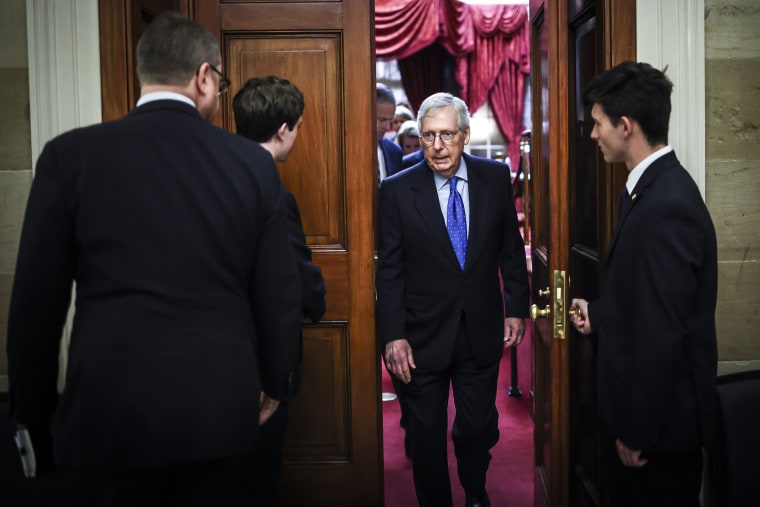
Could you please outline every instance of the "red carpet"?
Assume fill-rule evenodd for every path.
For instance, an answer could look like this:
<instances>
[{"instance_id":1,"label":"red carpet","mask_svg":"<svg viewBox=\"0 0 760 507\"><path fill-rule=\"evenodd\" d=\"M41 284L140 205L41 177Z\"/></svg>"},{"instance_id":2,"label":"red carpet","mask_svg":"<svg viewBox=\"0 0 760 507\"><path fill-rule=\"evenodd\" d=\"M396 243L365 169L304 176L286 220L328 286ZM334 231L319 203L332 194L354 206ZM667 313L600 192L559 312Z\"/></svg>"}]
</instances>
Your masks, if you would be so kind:
<instances>
[{"instance_id":1,"label":"red carpet","mask_svg":"<svg viewBox=\"0 0 760 507\"><path fill-rule=\"evenodd\" d=\"M526 336L519 348L518 358L519 386L523 394L520 398L506 396L510 381L510 352L505 352L500 368L497 404L499 419L500 440L491 451L493 457L489 468L486 485L493 507L528 507L533 505L533 422L529 414L530 337ZM385 507L416 507L417 503L412 476L411 461L405 457L403 446L403 431L399 426L399 409L398 400L383 403L383 422L385 481ZM449 472L451 478L454 507L464 505L464 494L457 476L455 459L449 431ZM383 366L383 392L393 392L393 385ZM454 404L450 395L449 408L450 425L454 416Z\"/></svg>"}]
</instances>

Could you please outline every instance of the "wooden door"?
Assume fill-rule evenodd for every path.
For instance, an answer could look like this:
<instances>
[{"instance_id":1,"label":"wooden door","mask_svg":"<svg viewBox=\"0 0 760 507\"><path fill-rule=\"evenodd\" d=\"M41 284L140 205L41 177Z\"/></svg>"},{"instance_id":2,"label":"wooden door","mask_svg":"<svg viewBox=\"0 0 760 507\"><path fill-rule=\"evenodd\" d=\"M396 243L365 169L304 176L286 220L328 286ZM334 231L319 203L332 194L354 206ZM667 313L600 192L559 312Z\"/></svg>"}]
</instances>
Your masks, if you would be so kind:
<instances>
[{"instance_id":1,"label":"wooden door","mask_svg":"<svg viewBox=\"0 0 760 507\"><path fill-rule=\"evenodd\" d=\"M593 300L599 293L601 282L601 265L616 217L614 204L625 179L625 169L606 165L589 137L591 128L590 109L583 106L581 96L586 83L605 68L625 59L635 58L635 0L530 0L532 44L533 126L529 213L531 226L534 369L535 506L583 506L606 505L603 472L600 468L595 397L595 342L578 334L568 324L568 306L572 297L583 297Z\"/></svg>"},{"instance_id":2,"label":"wooden door","mask_svg":"<svg viewBox=\"0 0 760 507\"><path fill-rule=\"evenodd\" d=\"M233 82L231 93L225 95L217 124L234 132L231 99L248 77L275 74L293 81L305 94L304 124L289 160L279 166L282 179L298 200L307 239L313 251L314 262L322 267L327 290L327 312L321 324L303 323L304 349L301 391L291 405L284 453L282 492L285 505L313 505L380 506L383 502L382 428L379 401L380 382L374 326L373 247L373 202L376 178L373 166L375 157L373 8L371 0L301 1L163 0L157 8L173 8L196 20L219 36L225 72ZM138 25L156 14L156 1L100 0L101 42L108 62L104 62L104 119L122 116L136 101L131 58Z\"/></svg>"}]
</instances>

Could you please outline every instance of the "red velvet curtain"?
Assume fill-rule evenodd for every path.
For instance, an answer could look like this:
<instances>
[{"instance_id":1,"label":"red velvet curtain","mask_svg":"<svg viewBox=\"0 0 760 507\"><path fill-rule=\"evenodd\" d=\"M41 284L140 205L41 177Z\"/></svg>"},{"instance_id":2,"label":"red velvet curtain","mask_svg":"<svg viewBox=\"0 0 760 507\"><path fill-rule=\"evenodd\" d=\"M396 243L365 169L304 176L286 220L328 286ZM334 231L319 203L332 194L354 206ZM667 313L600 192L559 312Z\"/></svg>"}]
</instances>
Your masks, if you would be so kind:
<instances>
[{"instance_id":1,"label":"red velvet curtain","mask_svg":"<svg viewBox=\"0 0 760 507\"><path fill-rule=\"evenodd\" d=\"M509 158L515 164L519 163L519 141L523 130L524 90L524 78L529 72L529 32L527 10L525 6L489 5L478 5L471 9L472 26L475 33L473 51L465 58L460 59L458 65L457 78L462 88L462 93L472 111L478 110L489 98L494 115L502 133L509 144Z\"/></svg>"},{"instance_id":2,"label":"red velvet curtain","mask_svg":"<svg viewBox=\"0 0 760 507\"><path fill-rule=\"evenodd\" d=\"M378 57L399 59L402 80L413 107L417 108L423 97L442 89L436 87L441 78L427 73L425 67L434 69L432 61L413 57L417 53L436 42L457 59L456 78L461 90L460 95L468 104L471 111L475 111L489 99L502 135L508 140L510 160L517 164L519 160L519 141L523 126L524 78L529 72L529 36L527 7L512 5L466 5L457 0L375 0L376 52Z\"/></svg>"},{"instance_id":3,"label":"red velvet curtain","mask_svg":"<svg viewBox=\"0 0 760 507\"><path fill-rule=\"evenodd\" d=\"M424 99L435 92L447 91L455 95L460 95L459 87L455 79L456 61L443 46L437 43L433 44L407 57L398 60L398 65L402 80L402 84L410 104L416 113Z\"/></svg>"}]
</instances>

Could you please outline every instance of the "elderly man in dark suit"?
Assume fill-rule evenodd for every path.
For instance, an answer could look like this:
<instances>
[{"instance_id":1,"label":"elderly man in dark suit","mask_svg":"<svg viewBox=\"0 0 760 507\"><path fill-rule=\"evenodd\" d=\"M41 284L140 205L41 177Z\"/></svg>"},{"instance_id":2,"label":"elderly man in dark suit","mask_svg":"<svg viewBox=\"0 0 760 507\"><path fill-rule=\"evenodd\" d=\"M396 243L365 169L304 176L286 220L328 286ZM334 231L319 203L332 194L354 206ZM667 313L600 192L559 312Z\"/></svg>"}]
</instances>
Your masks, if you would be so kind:
<instances>
[{"instance_id":1,"label":"elderly man in dark suit","mask_svg":"<svg viewBox=\"0 0 760 507\"><path fill-rule=\"evenodd\" d=\"M530 297L524 248L517 221L508 165L462 153L470 138L469 115L465 102L445 92L428 97L420 107L418 119L426 160L385 180L379 191L379 261L377 275L377 317L388 369L400 379L409 416L410 446L417 497L421 506L445 507L452 505L447 459L447 409L449 389L453 388L456 415L452 431L460 481L465 489L468 506L490 506L485 484L491 449L499 439L498 418L495 401L499 362L505 349L522 342Z\"/></svg>"},{"instance_id":2,"label":"elderly man in dark suit","mask_svg":"<svg viewBox=\"0 0 760 507\"><path fill-rule=\"evenodd\" d=\"M21 430L28 430L41 460L51 452L41 444L52 439L54 463L76 483L74 505L250 505L248 475L260 423L266 421L279 402L291 396L300 358L301 286L289 239L283 188L270 154L254 142L215 127L209 121L219 110L219 97L230 85L222 73L219 44L213 35L198 24L171 12L158 16L139 39L136 55L142 95L135 109L121 120L68 132L50 141L39 158L26 213L9 315L8 352L12 410ZM58 348L74 280L76 284L76 304L65 387L59 397L56 388Z\"/></svg>"},{"instance_id":3,"label":"elderly man in dark suit","mask_svg":"<svg viewBox=\"0 0 760 507\"><path fill-rule=\"evenodd\" d=\"M600 299L590 303L582 299L573 299L573 323L581 334L598 333L598 405L603 449L609 477L610 504L618 506L698 506L702 472L702 446L710 440L716 411L716 372L717 368L715 314L717 291L717 248L714 227L697 185L679 162L672 148L667 144L672 84L665 74L647 64L626 61L606 71L592 81L584 93L594 124L591 134L608 163L624 163L630 173L621 197L619 218L604 263L605 280Z\"/></svg>"}]
</instances>

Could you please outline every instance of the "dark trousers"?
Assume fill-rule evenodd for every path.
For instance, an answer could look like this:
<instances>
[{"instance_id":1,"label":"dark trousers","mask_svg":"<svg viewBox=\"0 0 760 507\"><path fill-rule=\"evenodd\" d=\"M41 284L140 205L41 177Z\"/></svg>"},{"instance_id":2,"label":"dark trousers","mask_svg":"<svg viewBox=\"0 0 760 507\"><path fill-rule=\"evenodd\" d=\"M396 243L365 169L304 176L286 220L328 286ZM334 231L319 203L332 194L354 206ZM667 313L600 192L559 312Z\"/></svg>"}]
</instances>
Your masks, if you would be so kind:
<instances>
[{"instance_id":1,"label":"dark trousers","mask_svg":"<svg viewBox=\"0 0 760 507\"><path fill-rule=\"evenodd\" d=\"M442 507L452 506L452 497L448 470L447 439L449 387L453 389L456 412L452 432L459 479L467 495L479 497L484 495L486 474L491 457L490 450L499 440L498 415L495 403L499 362L485 368L477 368L461 325L452 359L448 368L441 371L427 370L420 367L412 371L412 381L402 386L410 423L409 428L414 480L418 501L421 506Z\"/></svg>"},{"instance_id":2,"label":"dark trousers","mask_svg":"<svg viewBox=\"0 0 760 507\"><path fill-rule=\"evenodd\" d=\"M287 402L281 402L274 414L260 428L254 460L254 469L251 478L256 494L256 501L253 505L264 507L276 506L281 475L282 459L282 446L287 426L287 417L288 411Z\"/></svg>"},{"instance_id":3,"label":"dark trousers","mask_svg":"<svg viewBox=\"0 0 760 507\"><path fill-rule=\"evenodd\" d=\"M79 469L59 471L61 480L70 485L70 498L58 498L55 504L81 507L140 507L144 506L179 507L203 507L211 505L240 506L251 506L255 499L250 481L252 466L251 455L170 466L138 469L104 470Z\"/></svg>"},{"instance_id":4,"label":"dark trousers","mask_svg":"<svg viewBox=\"0 0 760 507\"><path fill-rule=\"evenodd\" d=\"M605 440L602 443L608 481L607 489L610 507L700 507L699 497L702 479L703 456L701 449L683 453L672 454L668 453L642 453L642 457L648 460L647 464L640 468L627 467L622 464L617 454L614 441Z\"/></svg>"}]
</instances>

